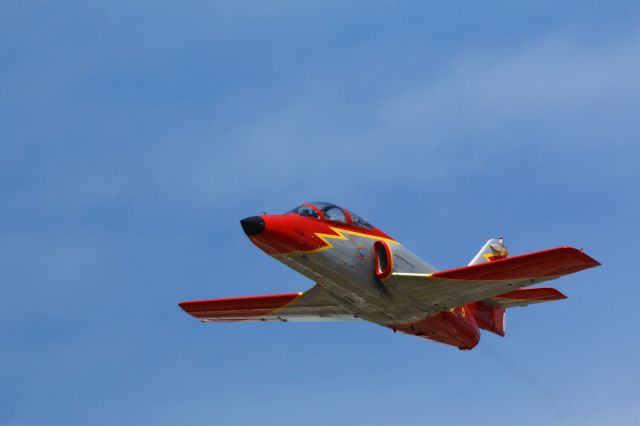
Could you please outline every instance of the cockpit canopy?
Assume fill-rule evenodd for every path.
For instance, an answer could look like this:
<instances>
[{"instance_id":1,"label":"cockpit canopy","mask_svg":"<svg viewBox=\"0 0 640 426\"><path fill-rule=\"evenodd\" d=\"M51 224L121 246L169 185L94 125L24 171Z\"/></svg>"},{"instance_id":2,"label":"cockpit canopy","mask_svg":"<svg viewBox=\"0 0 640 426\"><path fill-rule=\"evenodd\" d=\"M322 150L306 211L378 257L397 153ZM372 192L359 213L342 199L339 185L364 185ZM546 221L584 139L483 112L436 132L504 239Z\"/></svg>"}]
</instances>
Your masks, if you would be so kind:
<instances>
[{"instance_id":1,"label":"cockpit canopy","mask_svg":"<svg viewBox=\"0 0 640 426\"><path fill-rule=\"evenodd\" d=\"M370 224L367 220L334 204L325 202L310 202L302 205L290 211L290 213L298 214L302 216L344 223L369 229L374 229L374 226Z\"/></svg>"}]
</instances>

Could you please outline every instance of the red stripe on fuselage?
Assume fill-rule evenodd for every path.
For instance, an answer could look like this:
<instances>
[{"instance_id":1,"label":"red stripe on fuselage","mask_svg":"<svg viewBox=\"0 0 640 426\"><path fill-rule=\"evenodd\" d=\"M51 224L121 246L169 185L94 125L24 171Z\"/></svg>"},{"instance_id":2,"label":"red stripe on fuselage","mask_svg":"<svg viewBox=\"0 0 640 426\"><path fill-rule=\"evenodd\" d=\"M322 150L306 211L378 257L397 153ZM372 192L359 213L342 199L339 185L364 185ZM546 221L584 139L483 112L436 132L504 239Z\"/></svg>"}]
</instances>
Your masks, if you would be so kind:
<instances>
[{"instance_id":1,"label":"red stripe on fuselage","mask_svg":"<svg viewBox=\"0 0 640 426\"><path fill-rule=\"evenodd\" d=\"M311 252L327 248L331 245L324 241L319 235L342 237L331 228L356 233L373 238L377 237L392 240L389 236L377 229L370 229L354 226L344 223L306 217L291 213L283 215L267 215L261 216L265 222L265 229L262 233L249 237L258 247L270 255L280 255L295 252Z\"/></svg>"}]
</instances>

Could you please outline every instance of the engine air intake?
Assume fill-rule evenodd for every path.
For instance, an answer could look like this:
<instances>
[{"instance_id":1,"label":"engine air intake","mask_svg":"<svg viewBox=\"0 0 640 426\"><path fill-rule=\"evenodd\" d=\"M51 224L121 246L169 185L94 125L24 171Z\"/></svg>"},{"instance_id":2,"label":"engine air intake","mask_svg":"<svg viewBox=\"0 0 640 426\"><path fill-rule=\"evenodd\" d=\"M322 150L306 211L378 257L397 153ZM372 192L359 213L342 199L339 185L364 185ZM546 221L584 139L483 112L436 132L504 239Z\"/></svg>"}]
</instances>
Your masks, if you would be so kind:
<instances>
[{"instance_id":1,"label":"engine air intake","mask_svg":"<svg viewBox=\"0 0 640 426\"><path fill-rule=\"evenodd\" d=\"M383 280L387 278L391 275L393 268L393 256L391 250L387 242L381 241L376 241L373 246L374 250L374 265L375 273L377 277Z\"/></svg>"}]
</instances>

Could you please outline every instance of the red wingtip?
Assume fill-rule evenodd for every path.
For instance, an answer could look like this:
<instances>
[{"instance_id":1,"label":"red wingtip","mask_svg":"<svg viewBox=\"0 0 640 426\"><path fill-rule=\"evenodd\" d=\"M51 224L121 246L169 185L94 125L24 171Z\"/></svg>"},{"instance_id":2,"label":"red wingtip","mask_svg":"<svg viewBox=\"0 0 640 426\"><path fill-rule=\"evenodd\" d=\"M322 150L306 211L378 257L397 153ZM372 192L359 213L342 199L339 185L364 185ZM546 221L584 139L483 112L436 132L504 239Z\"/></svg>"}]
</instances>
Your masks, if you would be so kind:
<instances>
[{"instance_id":1,"label":"red wingtip","mask_svg":"<svg viewBox=\"0 0 640 426\"><path fill-rule=\"evenodd\" d=\"M601 263L585 253L584 249L577 249L573 247L567 246L563 246L558 248L569 250L574 252L577 258L581 260L587 268L601 266Z\"/></svg>"}]
</instances>

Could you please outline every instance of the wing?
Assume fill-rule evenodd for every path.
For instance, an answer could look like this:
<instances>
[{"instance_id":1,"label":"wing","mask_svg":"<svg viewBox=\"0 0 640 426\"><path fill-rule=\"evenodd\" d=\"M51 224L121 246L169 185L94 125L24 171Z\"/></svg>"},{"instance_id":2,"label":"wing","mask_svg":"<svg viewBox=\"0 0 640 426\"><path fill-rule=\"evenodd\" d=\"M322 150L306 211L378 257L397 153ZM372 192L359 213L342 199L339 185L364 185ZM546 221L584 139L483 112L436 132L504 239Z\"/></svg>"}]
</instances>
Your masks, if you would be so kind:
<instances>
[{"instance_id":1,"label":"wing","mask_svg":"<svg viewBox=\"0 0 640 426\"><path fill-rule=\"evenodd\" d=\"M180 302L179 306L186 312L194 317L206 322L255 321L308 321L331 320L345 320L356 319L352 313L338 305L326 290L317 285L303 293L299 293L204 300Z\"/></svg>"},{"instance_id":2,"label":"wing","mask_svg":"<svg viewBox=\"0 0 640 426\"><path fill-rule=\"evenodd\" d=\"M429 274L417 274L395 273L384 283L406 294L422 309L430 315L441 311L506 294L520 288L600 265L601 264L581 251L570 247L556 248L475 265Z\"/></svg>"}]
</instances>

